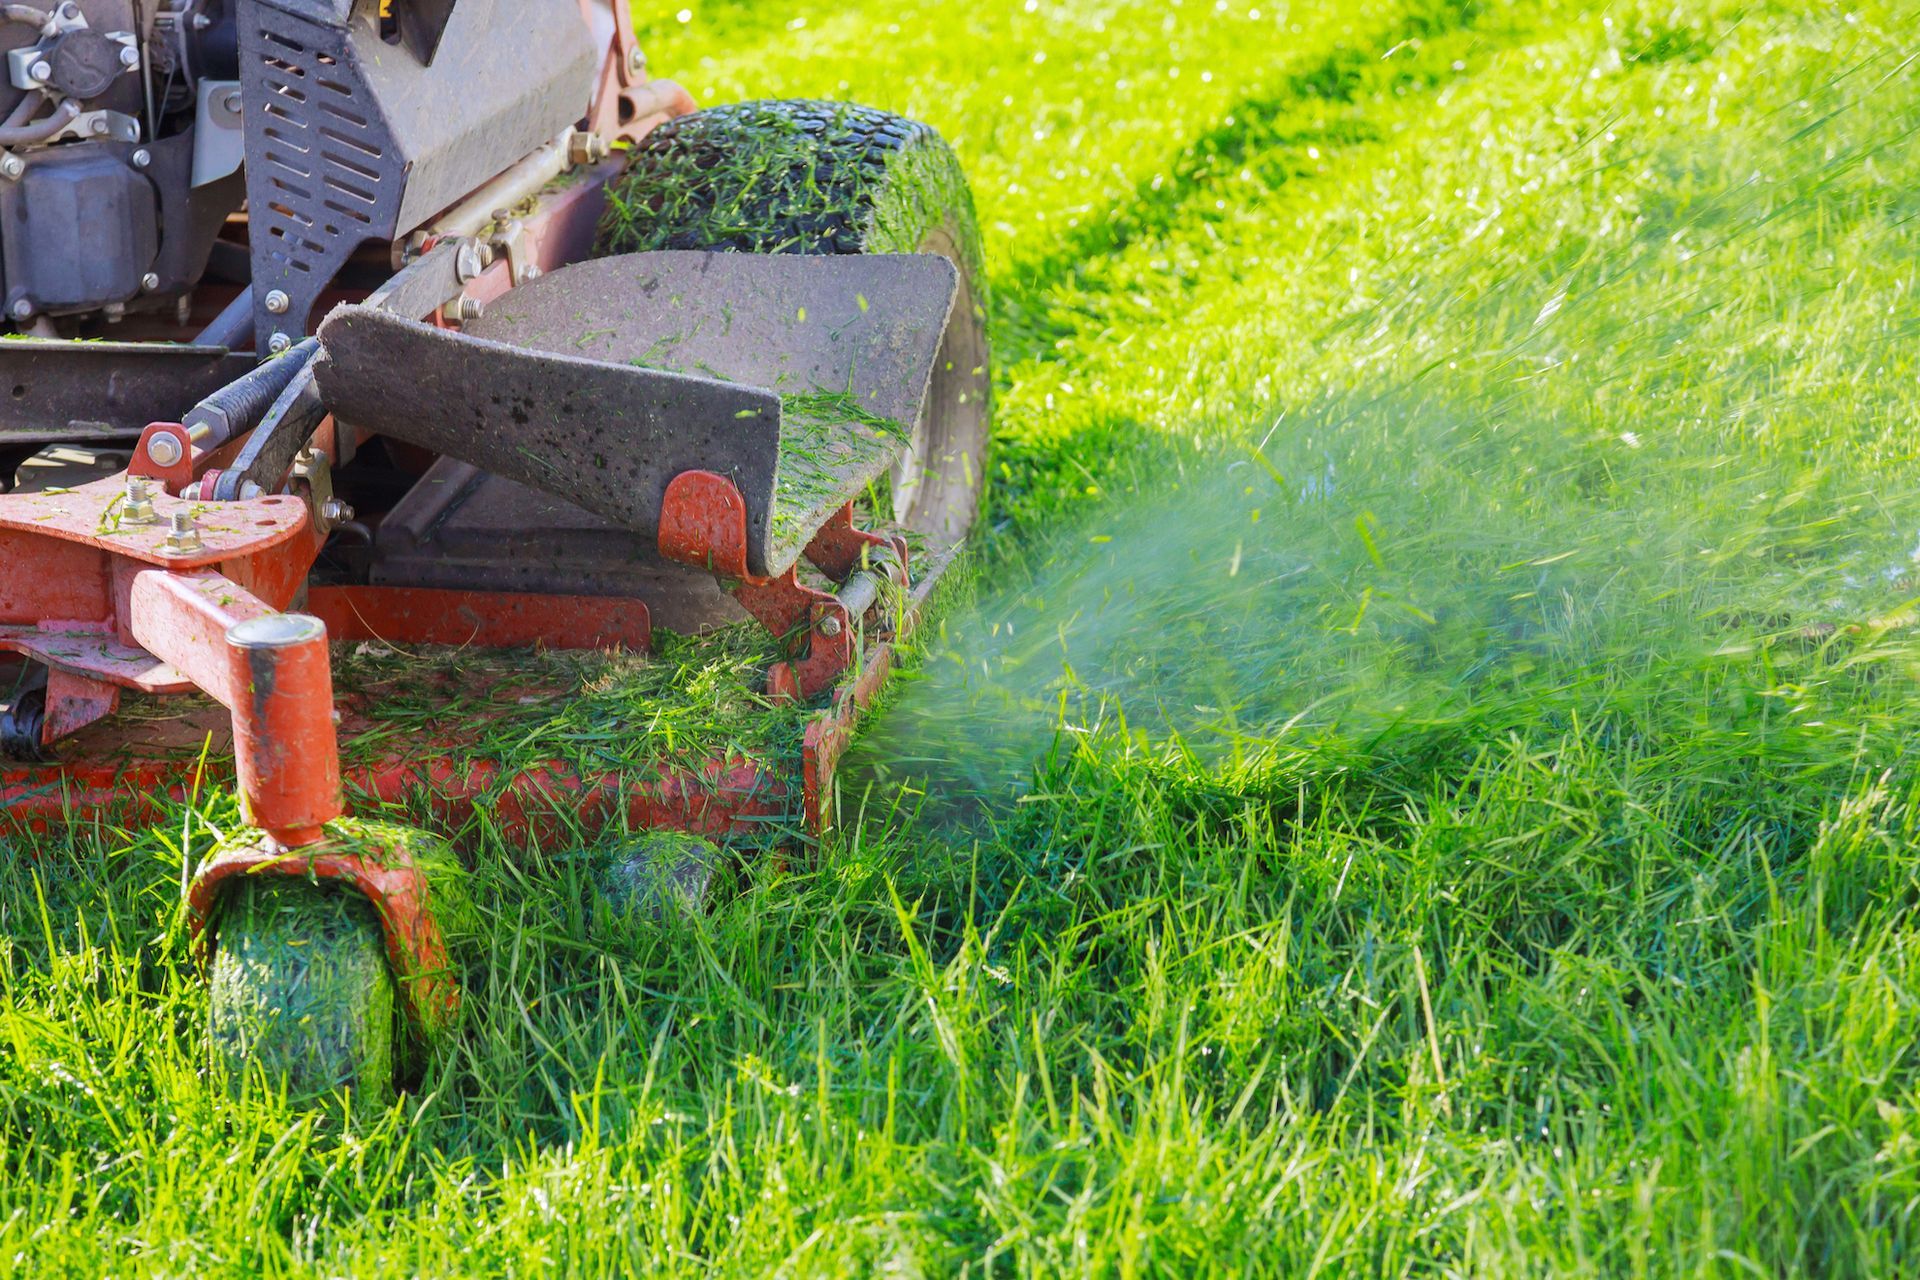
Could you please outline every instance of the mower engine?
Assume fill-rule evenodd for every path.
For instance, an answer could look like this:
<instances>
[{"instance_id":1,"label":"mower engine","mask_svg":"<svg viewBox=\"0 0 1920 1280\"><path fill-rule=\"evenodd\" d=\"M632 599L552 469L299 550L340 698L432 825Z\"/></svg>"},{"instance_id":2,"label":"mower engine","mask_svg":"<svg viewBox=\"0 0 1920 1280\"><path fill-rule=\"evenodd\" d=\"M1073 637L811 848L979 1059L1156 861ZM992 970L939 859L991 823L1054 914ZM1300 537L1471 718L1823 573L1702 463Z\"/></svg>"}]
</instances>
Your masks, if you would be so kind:
<instances>
[{"instance_id":1,"label":"mower engine","mask_svg":"<svg viewBox=\"0 0 1920 1280\"><path fill-rule=\"evenodd\" d=\"M130 311L175 308L198 280L222 223L241 203L240 87L234 15L224 0L168 0L156 10L121 0L62 0L48 8L12 2L0 9L7 76L0 100L0 289L6 316L17 328L51 335L50 318L94 315L115 320Z\"/></svg>"}]
</instances>

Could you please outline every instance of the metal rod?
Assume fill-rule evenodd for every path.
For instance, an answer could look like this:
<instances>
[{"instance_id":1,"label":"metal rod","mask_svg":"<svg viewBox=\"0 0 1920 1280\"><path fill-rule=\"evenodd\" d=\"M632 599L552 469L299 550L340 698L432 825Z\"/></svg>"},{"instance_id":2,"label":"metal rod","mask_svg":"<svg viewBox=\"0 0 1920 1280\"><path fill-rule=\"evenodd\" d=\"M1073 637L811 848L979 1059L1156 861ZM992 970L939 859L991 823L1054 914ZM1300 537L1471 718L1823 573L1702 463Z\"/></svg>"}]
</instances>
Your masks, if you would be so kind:
<instances>
[{"instance_id":1,"label":"metal rod","mask_svg":"<svg viewBox=\"0 0 1920 1280\"><path fill-rule=\"evenodd\" d=\"M231 349L253 335L253 292L249 284L193 339L195 345L217 345Z\"/></svg>"}]
</instances>

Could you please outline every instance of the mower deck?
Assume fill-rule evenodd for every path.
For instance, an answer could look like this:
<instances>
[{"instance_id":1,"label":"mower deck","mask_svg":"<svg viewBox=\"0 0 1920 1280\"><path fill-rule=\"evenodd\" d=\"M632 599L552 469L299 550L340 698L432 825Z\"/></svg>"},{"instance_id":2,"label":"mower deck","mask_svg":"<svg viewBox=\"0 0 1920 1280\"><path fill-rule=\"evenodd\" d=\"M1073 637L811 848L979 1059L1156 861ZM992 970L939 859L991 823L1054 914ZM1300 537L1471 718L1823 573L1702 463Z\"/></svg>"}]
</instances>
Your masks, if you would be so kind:
<instances>
[{"instance_id":1,"label":"mower deck","mask_svg":"<svg viewBox=\"0 0 1920 1280\"><path fill-rule=\"evenodd\" d=\"M334 660L342 777L356 813L404 809L451 832L477 821L515 841L590 836L607 825L682 831L750 846L816 836L831 823L834 767L895 661L896 643L912 627L945 566L937 562L914 582L895 639L870 644L818 706L804 707L752 693L744 674L754 661L739 660L741 696L752 700L751 726L723 743L674 741L640 721L643 699L619 703L623 684L654 660L642 652L556 656L438 646L412 652L362 640L336 642ZM232 723L227 709L206 696L134 696L124 699L120 712L61 741L58 760L32 764L0 762L0 830L45 831L93 821L133 823L151 819L162 807L232 784ZM547 708L577 702L587 685L609 696L609 727L631 739L617 752L592 743L557 750L545 744L570 738L554 729ZM724 654L728 637L722 634L677 641ZM527 752L537 730L543 747ZM14 673L0 664L0 684Z\"/></svg>"}]
</instances>

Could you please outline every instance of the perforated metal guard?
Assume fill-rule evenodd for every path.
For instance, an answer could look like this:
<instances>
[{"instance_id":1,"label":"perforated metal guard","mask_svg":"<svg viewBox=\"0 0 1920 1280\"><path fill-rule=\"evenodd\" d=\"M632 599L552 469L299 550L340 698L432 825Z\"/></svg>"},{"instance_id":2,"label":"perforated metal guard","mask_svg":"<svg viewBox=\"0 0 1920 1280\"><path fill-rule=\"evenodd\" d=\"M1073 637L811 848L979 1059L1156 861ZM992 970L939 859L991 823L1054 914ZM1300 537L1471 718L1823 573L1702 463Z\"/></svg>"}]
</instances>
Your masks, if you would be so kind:
<instances>
[{"instance_id":1,"label":"perforated metal guard","mask_svg":"<svg viewBox=\"0 0 1920 1280\"><path fill-rule=\"evenodd\" d=\"M405 162L349 48L350 30L316 23L258 2L240 5L241 79L246 128L246 171L258 337L262 351L276 330L296 339L306 331L312 305L340 267L367 240L392 238L405 185ZM267 312L264 301L274 290L285 294L290 303L282 313Z\"/></svg>"}]
</instances>

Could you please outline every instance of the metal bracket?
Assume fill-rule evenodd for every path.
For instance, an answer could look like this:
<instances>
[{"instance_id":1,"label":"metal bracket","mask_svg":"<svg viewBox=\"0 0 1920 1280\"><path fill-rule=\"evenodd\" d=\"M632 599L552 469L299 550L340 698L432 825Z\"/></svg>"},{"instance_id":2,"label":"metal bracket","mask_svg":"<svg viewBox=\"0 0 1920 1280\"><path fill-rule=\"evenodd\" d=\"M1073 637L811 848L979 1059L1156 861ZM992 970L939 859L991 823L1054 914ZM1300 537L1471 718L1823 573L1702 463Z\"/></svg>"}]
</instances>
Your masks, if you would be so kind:
<instances>
[{"instance_id":1,"label":"metal bracket","mask_svg":"<svg viewBox=\"0 0 1920 1280\"><path fill-rule=\"evenodd\" d=\"M139 142L141 134L139 122L135 117L116 111L103 109L78 114L71 122L47 139L48 143L70 140L99 139L126 143Z\"/></svg>"},{"instance_id":2,"label":"metal bracket","mask_svg":"<svg viewBox=\"0 0 1920 1280\"><path fill-rule=\"evenodd\" d=\"M328 455L309 446L296 455L289 471L290 491L306 499L316 532L323 536L331 532L337 525L353 518L354 510L335 496L331 476L331 466Z\"/></svg>"},{"instance_id":3,"label":"metal bracket","mask_svg":"<svg viewBox=\"0 0 1920 1280\"><path fill-rule=\"evenodd\" d=\"M853 663L856 639L868 615L881 602L883 581L904 587L908 581L908 550L904 539L885 537L855 528L851 503L837 510L807 544L805 557L841 587L835 594L800 583L795 566L773 576L753 576L746 569L746 502L730 479L710 472L689 471L671 481L661 510L659 547L665 557L711 570L740 605L783 644L790 657L768 671L768 693L778 699L810 700L832 687Z\"/></svg>"}]
</instances>

